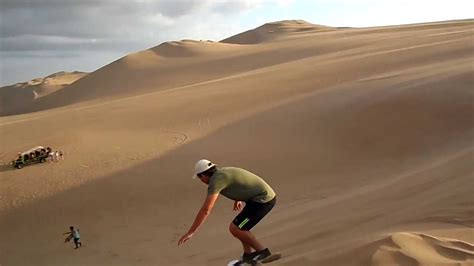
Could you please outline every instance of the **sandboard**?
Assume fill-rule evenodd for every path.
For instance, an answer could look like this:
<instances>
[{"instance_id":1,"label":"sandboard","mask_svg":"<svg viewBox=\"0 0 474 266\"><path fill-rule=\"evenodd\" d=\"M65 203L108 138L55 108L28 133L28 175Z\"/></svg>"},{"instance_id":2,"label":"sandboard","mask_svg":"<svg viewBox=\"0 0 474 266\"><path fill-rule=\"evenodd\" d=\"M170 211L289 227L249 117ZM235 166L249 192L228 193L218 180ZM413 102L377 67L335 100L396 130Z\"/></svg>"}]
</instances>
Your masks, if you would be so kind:
<instances>
[{"instance_id":1,"label":"sandboard","mask_svg":"<svg viewBox=\"0 0 474 266\"><path fill-rule=\"evenodd\" d=\"M238 262L239 264L239 260L233 260L229 262L227 266L232 266L237 265Z\"/></svg>"},{"instance_id":2,"label":"sandboard","mask_svg":"<svg viewBox=\"0 0 474 266\"><path fill-rule=\"evenodd\" d=\"M65 242L69 242L73 237L73 236L74 235L70 234L65 238Z\"/></svg>"},{"instance_id":3,"label":"sandboard","mask_svg":"<svg viewBox=\"0 0 474 266\"><path fill-rule=\"evenodd\" d=\"M258 262L252 263L241 262L240 260L233 260L227 264L229 265L227 266L255 266L260 264Z\"/></svg>"},{"instance_id":4,"label":"sandboard","mask_svg":"<svg viewBox=\"0 0 474 266\"><path fill-rule=\"evenodd\" d=\"M229 262L227 266L258 266L263 264L270 263L279 259L282 257L282 254L278 253L274 253L260 262L248 263L244 263L239 260L233 260L230 262Z\"/></svg>"},{"instance_id":5,"label":"sandboard","mask_svg":"<svg viewBox=\"0 0 474 266\"><path fill-rule=\"evenodd\" d=\"M265 263L264 264L272 262L278 260L282 257L282 254L280 253L276 253L272 254L268 257L261 261L261 263Z\"/></svg>"}]
</instances>

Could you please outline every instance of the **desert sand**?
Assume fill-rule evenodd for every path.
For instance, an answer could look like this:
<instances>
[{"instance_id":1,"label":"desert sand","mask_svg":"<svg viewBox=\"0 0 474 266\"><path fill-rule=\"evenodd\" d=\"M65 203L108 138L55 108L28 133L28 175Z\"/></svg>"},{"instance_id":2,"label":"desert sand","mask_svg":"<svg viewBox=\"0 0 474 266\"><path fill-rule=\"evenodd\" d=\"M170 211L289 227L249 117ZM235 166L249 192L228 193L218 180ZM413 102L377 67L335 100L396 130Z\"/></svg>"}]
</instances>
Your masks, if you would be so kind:
<instances>
[{"instance_id":1,"label":"desert sand","mask_svg":"<svg viewBox=\"0 0 474 266\"><path fill-rule=\"evenodd\" d=\"M259 174L274 188L278 196L277 206L253 231L272 251L283 253L283 258L270 265L474 265L474 92L473 88L474 20L448 21L385 27L357 28L333 28L297 20L274 22L220 41L194 40L171 41L124 57L80 78L68 85L24 103L3 105L0 121L0 262L1 266L20 265L224 265L241 255L241 245L228 233L228 225L236 214L232 209L232 202L222 197L204 225L184 246L177 247L178 238L189 228L206 195L206 186L190 177L197 159L207 158L222 166L238 166ZM16 171L8 165L18 152L37 145L49 146L65 151L64 161L34 165ZM78 250L63 242L63 234L71 224L80 229L84 247Z\"/></svg>"}]
</instances>

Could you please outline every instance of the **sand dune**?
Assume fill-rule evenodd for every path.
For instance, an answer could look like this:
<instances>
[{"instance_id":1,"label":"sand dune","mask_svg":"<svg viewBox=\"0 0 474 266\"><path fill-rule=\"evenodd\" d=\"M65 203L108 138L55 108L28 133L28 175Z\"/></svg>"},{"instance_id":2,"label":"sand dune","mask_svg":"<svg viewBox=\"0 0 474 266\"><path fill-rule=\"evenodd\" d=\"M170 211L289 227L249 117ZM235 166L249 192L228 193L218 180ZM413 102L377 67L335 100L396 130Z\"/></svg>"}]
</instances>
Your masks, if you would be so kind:
<instances>
[{"instance_id":1,"label":"sand dune","mask_svg":"<svg viewBox=\"0 0 474 266\"><path fill-rule=\"evenodd\" d=\"M167 57L186 57L204 55L208 55L214 53L226 53L233 52L239 49L239 47L234 45L216 42L210 41L181 40L183 41L178 41L166 42L159 45L149 50L155 52L158 56Z\"/></svg>"},{"instance_id":2,"label":"sand dune","mask_svg":"<svg viewBox=\"0 0 474 266\"><path fill-rule=\"evenodd\" d=\"M10 86L5 86L0 88L0 114L8 113L21 108L29 108L35 100L60 90L71 84L86 75L87 73L75 71L75 72L64 72L55 73L43 78L37 78L27 82L18 83Z\"/></svg>"},{"instance_id":3,"label":"sand dune","mask_svg":"<svg viewBox=\"0 0 474 266\"><path fill-rule=\"evenodd\" d=\"M387 239L387 243L381 246L372 257L373 265L390 265L394 264L413 265L449 265L470 264L474 263L474 245L463 241L441 238L423 234L400 232L392 235Z\"/></svg>"},{"instance_id":4,"label":"sand dune","mask_svg":"<svg viewBox=\"0 0 474 266\"><path fill-rule=\"evenodd\" d=\"M472 265L474 234L474 169L473 72L472 20L385 27L350 29L321 29L303 22L286 21L268 24L281 31L278 38L242 45L249 37L245 33L231 42L186 41L170 42L124 57L84 77L70 86L40 98L34 105L0 118L2 140L0 180L0 261L2 265L136 265L224 265L241 255L241 248L226 229L235 215L230 201L221 198L209 219L195 236L184 247L176 247L177 240L190 224L205 195L205 186L189 178L196 160L206 156L220 165L246 168L266 178L278 194L277 206L254 231L271 250L282 252L285 256L273 265L456 265ZM7 164L17 152L37 145L45 145L65 151L65 161L25 167L21 170L12 170ZM80 227L85 247L77 251L62 243L61 233L71 224ZM317 29L298 30L299 26Z\"/></svg>"},{"instance_id":5,"label":"sand dune","mask_svg":"<svg viewBox=\"0 0 474 266\"><path fill-rule=\"evenodd\" d=\"M259 27L225 39L221 41L225 43L244 44L256 44L271 41L275 41L290 38L294 38L302 35L306 33L313 33L322 31L333 30L334 28L326 26L321 25L317 25L309 23L303 20L284 20L286 21L281 21L270 23L265 24Z\"/></svg>"}]
</instances>

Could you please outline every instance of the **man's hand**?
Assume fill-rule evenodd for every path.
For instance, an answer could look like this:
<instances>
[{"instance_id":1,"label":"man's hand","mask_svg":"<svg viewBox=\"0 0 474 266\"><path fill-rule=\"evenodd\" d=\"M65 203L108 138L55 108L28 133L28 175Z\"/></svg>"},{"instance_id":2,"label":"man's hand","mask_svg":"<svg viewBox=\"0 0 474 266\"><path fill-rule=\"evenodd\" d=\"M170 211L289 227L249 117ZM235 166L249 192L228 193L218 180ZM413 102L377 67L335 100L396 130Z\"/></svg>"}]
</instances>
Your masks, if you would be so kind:
<instances>
[{"instance_id":1,"label":"man's hand","mask_svg":"<svg viewBox=\"0 0 474 266\"><path fill-rule=\"evenodd\" d=\"M234 204L233 210L236 211L241 211L243 207L243 202L241 201L235 201Z\"/></svg>"},{"instance_id":2,"label":"man's hand","mask_svg":"<svg viewBox=\"0 0 474 266\"><path fill-rule=\"evenodd\" d=\"M186 233L186 234L182 236L178 242L178 246L185 243L188 240L193 236L193 233L189 233L190 232Z\"/></svg>"},{"instance_id":3,"label":"man's hand","mask_svg":"<svg viewBox=\"0 0 474 266\"><path fill-rule=\"evenodd\" d=\"M178 242L178 246L185 243L188 240L193 236L193 233L197 231L201 224L205 221L207 217L211 212L216 201L219 195L219 193L215 193L207 196L206 199L198 213L191 227L186 234L182 236Z\"/></svg>"}]
</instances>

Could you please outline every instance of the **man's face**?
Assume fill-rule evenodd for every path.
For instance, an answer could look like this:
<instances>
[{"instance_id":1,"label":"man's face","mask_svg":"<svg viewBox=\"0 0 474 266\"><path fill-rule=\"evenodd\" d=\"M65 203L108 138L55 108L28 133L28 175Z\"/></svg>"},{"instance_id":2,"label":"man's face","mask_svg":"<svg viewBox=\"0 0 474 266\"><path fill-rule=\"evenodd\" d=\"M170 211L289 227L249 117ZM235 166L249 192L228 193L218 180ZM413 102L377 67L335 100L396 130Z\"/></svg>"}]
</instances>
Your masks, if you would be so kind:
<instances>
[{"instance_id":1,"label":"man's face","mask_svg":"<svg viewBox=\"0 0 474 266\"><path fill-rule=\"evenodd\" d=\"M205 175L200 174L199 176L198 174L198 177L203 183L208 184L209 184L209 177Z\"/></svg>"}]
</instances>

